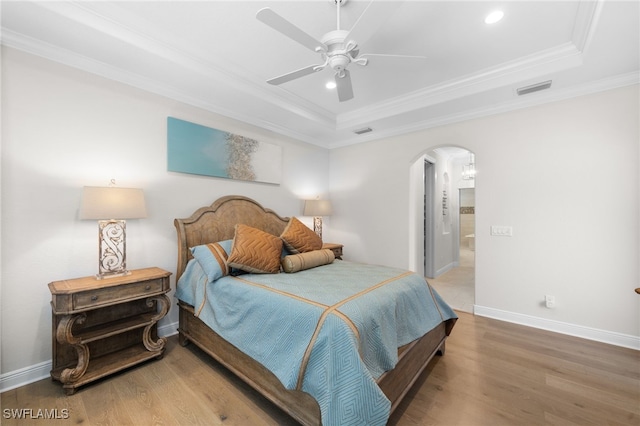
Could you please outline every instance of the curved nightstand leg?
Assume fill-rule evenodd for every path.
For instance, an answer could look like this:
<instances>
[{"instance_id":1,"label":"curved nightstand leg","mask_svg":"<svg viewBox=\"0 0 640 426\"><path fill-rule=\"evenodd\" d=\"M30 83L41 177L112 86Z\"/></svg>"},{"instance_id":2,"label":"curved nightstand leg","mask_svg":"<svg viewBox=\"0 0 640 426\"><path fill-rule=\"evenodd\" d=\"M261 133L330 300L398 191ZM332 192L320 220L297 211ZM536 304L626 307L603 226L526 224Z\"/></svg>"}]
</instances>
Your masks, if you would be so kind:
<instances>
[{"instance_id":1,"label":"curved nightstand leg","mask_svg":"<svg viewBox=\"0 0 640 426\"><path fill-rule=\"evenodd\" d=\"M66 368L61 372L59 381L65 384L76 381L85 374L89 363L90 353L87 345L79 343L80 339L72 335L72 327L76 324L82 324L86 319L86 314L68 315L61 320L56 331L56 338L59 343L71 345L77 351L78 363L75 368Z\"/></svg>"},{"instance_id":2,"label":"curved nightstand leg","mask_svg":"<svg viewBox=\"0 0 640 426\"><path fill-rule=\"evenodd\" d=\"M147 306L152 307L155 300L160 306L160 310L157 315L154 316L151 323L145 327L143 334L143 342L146 349L153 352L160 351L164 348L166 342L166 338L160 338L156 341L152 340L151 333L152 327L162 318L167 314L170 304L169 298L165 294L157 296L149 297L146 301Z\"/></svg>"}]
</instances>

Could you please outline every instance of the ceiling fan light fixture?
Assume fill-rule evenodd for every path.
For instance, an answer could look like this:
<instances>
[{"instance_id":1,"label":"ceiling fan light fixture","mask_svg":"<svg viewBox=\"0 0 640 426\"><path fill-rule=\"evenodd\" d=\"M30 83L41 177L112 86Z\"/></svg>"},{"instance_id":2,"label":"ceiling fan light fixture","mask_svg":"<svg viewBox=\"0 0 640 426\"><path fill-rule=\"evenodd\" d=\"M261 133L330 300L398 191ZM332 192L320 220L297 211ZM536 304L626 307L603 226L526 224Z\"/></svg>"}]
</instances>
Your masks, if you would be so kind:
<instances>
[{"instance_id":1,"label":"ceiling fan light fixture","mask_svg":"<svg viewBox=\"0 0 640 426\"><path fill-rule=\"evenodd\" d=\"M484 21L487 24L494 24L500 21L504 16L504 12L500 10L496 10L487 15Z\"/></svg>"},{"instance_id":2,"label":"ceiling fan light fixture","mask_svg":"<svg viewBox=\"0 0 640 426\"><path fill-rule=\"evenodd\" d=\"M347 55L343 54L336 54L336 55L329 57L328 61L331 68L342 78L344 75L343 71L346 69L350 62L350 60Z\"/></svg>"},{"instance_id":3,"label":"ceiling fan light fixture","mask_svg":"<svg viewBox=\"0 0 640 426\"><path fill-rule=\"evenodd\" d=\"M331 90L336 88L337 84L336 85L335 81L328 81L325 86L326 88Z\"/></svg>"}]
</instances>

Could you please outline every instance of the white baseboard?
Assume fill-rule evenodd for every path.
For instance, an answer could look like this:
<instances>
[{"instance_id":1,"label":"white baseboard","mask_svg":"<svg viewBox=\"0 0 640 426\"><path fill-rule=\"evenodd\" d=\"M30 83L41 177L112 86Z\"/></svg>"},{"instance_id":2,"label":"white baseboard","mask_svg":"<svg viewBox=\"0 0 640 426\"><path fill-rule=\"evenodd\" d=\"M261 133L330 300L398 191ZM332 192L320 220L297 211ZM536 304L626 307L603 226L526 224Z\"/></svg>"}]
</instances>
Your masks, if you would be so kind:
<instances>
[{"instance_id":1,"label":"white baseboard","mask_svg":"<svg viewBox=\"0 0 640 426\"><path fill-rule=\"evenodd\" d=\"M640 350L640 337L582 326L558 321L541 318L482 306L474 305L474 314L476 315L519 324L527 326L582 338L623 347Z\"/></svg>"},{"instance_id":2,"label":"white baseboard","mask_svg":"<svg viewBox=\"0 0 640 426\"><path fill-rule=\"evenodd\" d=\"M178 327L179 323L178 322L174 322L172 323L166 324L158 327L158 335L161 337L167 337L172 336L178 333Z\"/></svg>"},{"instance_id":3,"label":"white baseboard","mask_svg":"<svg viewBox=\"0 0 640 426\"><path fill-rule=\"evenodd\" d=\"M459 266L459 262L458 261L454 261L454 262L448 264L439 269L435 272L435 277L433 278L436 278L445 273Z\"/></svg>"},{"instance_id":4,"label":"white baseboard","mask_svg":"<svg viewBox=\"0 0 640 426\"><path fill-rule=\"evenodd\" d=\"M46 361L41 363L0 375L0 392L3 392L20 387L27 384L31 383L50 377L50 373L52 366L52 361Z\"/></svg>"},{"instance_id":5,"label":"white baseboard","mask_svg":"<svg viewBox=\"0 0 640 426\"><path fill-rule=\"evenodd\" d=\"M0 375L0 392L4 392L13 389L50 377L50 372L52 368L52 362L50 360ZM166 337L177 334L178 323L176 322L158 327L158 335L162 337Z\"/></svg>"}]
</instances>

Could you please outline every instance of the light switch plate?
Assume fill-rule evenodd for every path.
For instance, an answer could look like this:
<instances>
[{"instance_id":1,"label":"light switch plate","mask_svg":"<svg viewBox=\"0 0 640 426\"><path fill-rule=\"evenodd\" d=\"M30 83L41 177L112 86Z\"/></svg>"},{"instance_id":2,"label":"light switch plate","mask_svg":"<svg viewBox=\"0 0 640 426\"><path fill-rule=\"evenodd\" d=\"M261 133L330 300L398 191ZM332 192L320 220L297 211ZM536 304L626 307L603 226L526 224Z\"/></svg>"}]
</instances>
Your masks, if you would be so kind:
<instances>
[{"instance_id":1,"label":"light switch plate","mask_svg":"<svg viewBox=\"0 0 640 426\"><path fill-rule=\"evenodd\" d=\"M507 236L511 237L513 234L512 227L510 226L497 226L493 225L495 226L491 226L491 235L494 236Z\"/></svg>"}]
</instances>

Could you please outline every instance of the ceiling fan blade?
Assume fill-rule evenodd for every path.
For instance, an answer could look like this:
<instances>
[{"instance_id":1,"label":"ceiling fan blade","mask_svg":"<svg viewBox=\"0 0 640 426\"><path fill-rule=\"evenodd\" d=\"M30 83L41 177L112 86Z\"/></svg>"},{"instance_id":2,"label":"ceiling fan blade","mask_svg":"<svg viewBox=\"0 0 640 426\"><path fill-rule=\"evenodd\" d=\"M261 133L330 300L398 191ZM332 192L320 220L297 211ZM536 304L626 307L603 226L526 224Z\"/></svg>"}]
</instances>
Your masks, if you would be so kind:
<instances>
[{"instance_id":1,"label":"ceiling fan blade","mask_svg":"<svg viewBox=\"0 0 640 426\"><path fill-rule=\"evenodd\" d=\"M353 40L358 43L362 43L369 39L379 28L383 23L398 7L403 1L378 1L372 0L353 26L345 38L345 41Z\"/></svg>"},{"instance_id":2,"label":"ceiling fan blade","mask_svg":"<svg viewBox=\"0 0 640 426\"><path fill-rule=\"evenodd\" d=\"M267 80L267 83L274 85L279 85L286 82L311 74L322 69L322 67L317 65L312 65L274 78Z\"/></svg>"},{"instance_id":3,"label":"ceiling fan blade","mask_svg":"<svg viewBox=\"0 0 640 426\"><path fill-rule=\"evenodd\" d=\"M344 102L353 98L353 90L349 70L343 70L344 75L340 78L336 73L335 79L338 96L340 102Z\"/></svg>"},{"instance_id":4,"label":"ceiling fan blade","mask_svg":"<svg viewBox=\"0 0 640 426\"><path fill-rule=\"evenodd\" d=\"M271 9L267 7L257 11L256 18L277 31L315 52L319 46L325 50L327 49L325 45L276 13Z\"/></svg>"},{"instance_id":5,"label":"ceiling fan blade","mask_svg":"<svg viewBox=\"0 0 640 426\"><path fill-rule=\"evenodd\" d=\"M401 67L422 66L427 64L427 57L423 56L404 55L382 54L362 54L356 59L366 59L368 64L374 64L374 66L379 63L388 63L396 67Z\"/></svg>"}]
</instances>

